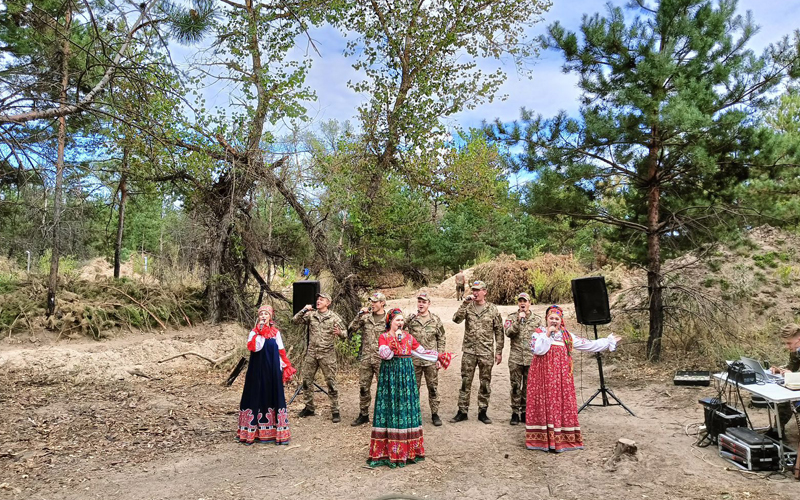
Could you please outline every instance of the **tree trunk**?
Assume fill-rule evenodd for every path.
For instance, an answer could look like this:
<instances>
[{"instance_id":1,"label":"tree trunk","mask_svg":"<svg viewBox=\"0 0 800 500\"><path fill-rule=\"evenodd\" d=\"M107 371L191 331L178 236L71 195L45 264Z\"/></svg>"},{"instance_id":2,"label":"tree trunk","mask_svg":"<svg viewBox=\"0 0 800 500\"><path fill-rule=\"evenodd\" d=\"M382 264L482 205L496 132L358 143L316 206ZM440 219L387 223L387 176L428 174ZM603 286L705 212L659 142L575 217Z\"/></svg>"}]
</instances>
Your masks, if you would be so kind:
<instances>
[{"instance_id":1,"label":"tree trunk","mask_svg":"<svg viewBox=\"0 0 800 500\"><path fill-rule=\"evenodd\" d=\"M58 120L58 145L56 169L56 178L54 194L53 239L47 299L47 316L53 315L56 307L56 296L58 281L58 273L60 253L60 220L61 216L65 145L66 139L66 118L63 114ZM60 105L65 108L67 101L67 89L69 82L69 59L70 47L69 34L71 26L71 6L68 4L65 21L65 37L62 50L62 85L60 95Z\"/></svg>"},{"instance_id":2,"label":"tree trunk","mask_svg":"<svg viewBox=\"0 0 800 500\"><path fill-rule=\"evenodd\" d=\"M658 173L658 157L660 145L657 140L657 131L654 127L652 131L653 140L650 147L648 162L648 177L649 183L647 205L648 209L647 220L647 259L649 326L649 333L647 345L647 358L651 361L660 361L664 317L663 310L663 298L662 294L660 242L661 230L659 223L660 215L660 179Z\"/></svg>"},{"instance_id":3,"label":"tree trunk","mask_svg":"<svg viewBox=\"0 0 800 500\"><path fill-rule=\"evenodd\" d=\"M114 279L120 279L121 253L125 213L128 192L127 189L127 177L125 172L127 171L127 161L128 151L126 147L123 151L123 172L120 179L119 189L120 193L120 199L118 215L118 224L115 244L114 259Z\"/></svg>"},{"instance_id":4,"label":"tree trunk","mask_svg":"<svg viewBox=\"0 0 800 500\"><path fill-rule=\"evenodd\" d=\"M207 293L209 319L214 324L218 323L223 319L222 310L222 295L225 289L222 282L223 278L223 263L226 246L229 244L228 231L231 220L228 211L222 216L220 221L212 238L209 262L209 271Z\"/></svg>"}]
</instances>

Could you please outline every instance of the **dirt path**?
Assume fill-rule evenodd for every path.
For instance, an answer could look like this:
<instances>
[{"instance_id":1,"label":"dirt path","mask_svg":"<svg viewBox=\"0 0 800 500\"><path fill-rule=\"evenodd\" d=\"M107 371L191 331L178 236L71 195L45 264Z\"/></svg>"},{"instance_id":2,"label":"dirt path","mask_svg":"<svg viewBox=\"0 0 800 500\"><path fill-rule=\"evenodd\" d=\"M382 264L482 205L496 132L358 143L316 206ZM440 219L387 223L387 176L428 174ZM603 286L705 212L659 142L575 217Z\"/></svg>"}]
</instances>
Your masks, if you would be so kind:
<instances>
[{"instance_id":1,"label":"dirt path","mask_svg":"<svg viewBox=\"0 0 800 500\"><path fill-rule=\"evenodd\" d=\"M440 375L442 427L432 427L425 389L421 397L427 457L424 462L402 469L366 468L370 426L349 427L357 412L357 385L351 373L341 384L342 423L333 425L327 418L327 397L317 394L318 416L299 420L300 401L291 404L292 444L287 447L264 445L246 447L234 442L237 409L243 376L229 389L218 385L225 375L199 360L178 360L159 365L153 360L184 349L220 354L241 340L241 331L234 327L203 328L162 337L128 338L108 343L55 344L45 347L0 346L0 370L7 382L0 385L0 498L63 499L109 498L122 499L242 499L271 498L372 499L393 493L433 499L651 498L798 499L799 483L777 476L747 474L731 470L712 448L694 448L686 427L703 421L697 400L714 392L707 388L685 388L644 380L622 363L624 351L606 358L607 383L638 416L632 417L619 407L589 408L580 415L587 450L557 455L524 449L524 426L509 427L509 381L506 360L494 370L489 414L495 422L488 426L475 420L475 384L469 421L454 425L446 422L455 412L460 380L458 362ZM454 299L434 299L432 310L444 320L450 349L459 352L464 327L450 321L458 305ZM575 361L579 403L590 396L598 386L595 359L582 355ZM640 460L608 464L615 442L622 436L637 441ZM114 366L135 366L159 380L136 377ZM390 303L410 312L416 302L403 298ZM86 361L95 372L79 376ZM58 356L79 360L62 364ZM514 307L501 307L504 317Z\"/></svg>"}]
</instances>

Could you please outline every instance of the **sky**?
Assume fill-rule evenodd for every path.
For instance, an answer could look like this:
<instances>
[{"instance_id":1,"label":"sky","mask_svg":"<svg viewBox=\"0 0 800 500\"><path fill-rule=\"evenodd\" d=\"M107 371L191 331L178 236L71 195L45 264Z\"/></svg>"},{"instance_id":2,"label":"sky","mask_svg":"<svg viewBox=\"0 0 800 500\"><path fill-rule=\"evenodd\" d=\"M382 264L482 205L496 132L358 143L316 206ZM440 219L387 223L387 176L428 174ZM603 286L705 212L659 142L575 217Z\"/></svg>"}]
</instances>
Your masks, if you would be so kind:
<instances>
[{"instance_id":1,"label":"sky","mask_svg":"<svg viewBox=\"0 0 800 500\"><path fill-rule=\"evenodd\" d=\"M507 73L507 79L496 94L509 96L504 100L498 99L452 116L444 121L448 129L478 127L483 120L492 121L497 118L506 123L519 118L521 108L525 107L548 118L563 110L572 115L577 114L579 91L577 84L577 76L564 74L562 70L563 61L556 51L544 51L534 60L530 76L519 74L511 60L506 64L493 60L480 61L480 65L490 71L500 66ZM309 52L314 58L305 84L316 92L318 100L305 103L312 127L324 120L349 120L357 126L357 107L366 100L366 96L356 93L346 85L349 80L357 81L363 77L352 68L352 61L342 56L346 41L336 29L326 26L309 31L321 55L317 55L306 40L302 40L294 54L300 57ZM750 9L756 25L761 27L749 46L759 53L768 45L800 28L800 0L739 0L739 12L743 15ZM607 13L607 0L552 0L553 5L543 16L543 20L529 31L531 37L543 34L547 26L558 20L567 30L577 31L584 14ZM205 89L205 97L210 107L229 105L228 96L231 87L213 86ZM186 61L196 49L192 47L172 47L173 56L179 64ZM274 124L273 132L279 135L288 131L287 124ZM612 5L625 5L628 0L611 0Z\"/></svg>"},{"instance_id":2,"label":"sky","mask_svg":"<svg viewBox=\"0 0 800 500\"><path fill-rule=\"evenodd\" d=\"M552 50L540 54L532 69L532 79L517 73L513 63L503 66L508 76L498 95L509 95L505 101L496 100L458 114L448 119L448 125L466 128L479 126L482 120L500 119L507 122L518 118L523 106L547 117L564 110L571 114L577 113L579 93L576 76L563 74L561 56ZM333 28L325 28L314 33L315 42L323 56L316 58L307 78L307 84L317 92L318 100L308 104L309 115L316 120L334 119L355 121L356 109L366 98L347 87L347 80L360 78L342 55L344 40ZM769 44L800 28L800 0L739 0L739 10L743 14L750 9L757 25L762 29L753 39L751 47L759 53ZM568 30L578 30L584 13L606 13L606 0L553 0L553 7L543 15L543 21L534 27L531 34L536 36L544 33L546 26L558 20ZM498 62L486 61L487 67L496 67ZM624 5L624 1L614 0L612 5Z\"/></svg>"}]
</instances>

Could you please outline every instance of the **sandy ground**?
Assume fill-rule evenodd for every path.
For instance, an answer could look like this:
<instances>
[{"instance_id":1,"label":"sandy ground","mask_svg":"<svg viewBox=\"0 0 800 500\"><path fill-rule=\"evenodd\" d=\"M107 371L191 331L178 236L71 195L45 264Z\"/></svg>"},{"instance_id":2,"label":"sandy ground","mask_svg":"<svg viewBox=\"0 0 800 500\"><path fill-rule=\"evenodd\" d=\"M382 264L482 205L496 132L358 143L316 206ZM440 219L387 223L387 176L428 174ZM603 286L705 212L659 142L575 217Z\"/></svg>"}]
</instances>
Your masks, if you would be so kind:
<instances>
[{"instance_id":1,"label":"sandy ground","mask_svg":"<svg viewBox=\"0 0 800 500\"><path fill-rule=\"evenodd\" d=\"M244 341L241 328L227 325L153 335L131 335L103 342L53 342L43 338L0 344L0 486L0 498L61 499L242 499L271 498L367 499L388 498L469 499L545 499L628 498L657 499L800 499L800 483L779 474L741 473L718 457L715 448L695 448L693 433L704 418L697 400L715 393L711 388L674 387L670 381L655 380L645 367L628 362L624 346L605 359L607 384L637 416L631 416L619 407L590 407L579 415L587 449L558 455L524 449L524 426L510 427L509 382L506 360L494 369L489 414L495 422L488 426L476 421L476 379L469 421L457 424L446 422L455 412L460 379L458 361L440 375L442 428L431 426L426 391L422 390L423 423L425 427L426 461L402 469L366 468L370 426L352 427L348 424L357 415L358 389L353 372L340 374L342 423L330 423L326 396L317 393L317 417L298 419L299 399L290 406L292 441L289 446L258 445L246 447L234 441L242 377L229 389L219 384L228 374L197 358L179 359L159 364L158 360L189 349L217 358ZM590 397L599 385L595 359L585 355L577 357L575 377L579 403ZM459 352L464 327L450 322L458 304L452 299L435 299L431 309L445 321L450 349ZM638 460L609 461L618 438L634 439L639 447ZM415 303L409 298L390 302L410 312ZM766 410L749 410L756 423L766 421ZM500 307L504 316L515 308ZM533 307L541 316L544 306Z\"/></svg>"}]
</instances>

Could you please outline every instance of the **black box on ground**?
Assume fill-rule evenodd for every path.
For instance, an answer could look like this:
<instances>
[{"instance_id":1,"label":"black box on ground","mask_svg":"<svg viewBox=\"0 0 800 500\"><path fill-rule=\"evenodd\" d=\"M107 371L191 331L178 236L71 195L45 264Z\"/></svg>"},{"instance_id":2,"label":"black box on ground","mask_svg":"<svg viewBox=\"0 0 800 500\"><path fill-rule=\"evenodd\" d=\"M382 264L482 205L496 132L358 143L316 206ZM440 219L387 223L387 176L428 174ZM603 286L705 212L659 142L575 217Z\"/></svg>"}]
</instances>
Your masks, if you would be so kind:
<instances>
[{"instance_id":1,"label":"black box on ground","mask_svg":"<svg viewBox=\"0 0 800 500\"><path fill-rule=\"evenodd\" d=\"M779 469L780 465L779 447L768 438L746 427L733 427L718 436L719 452L720 456L728 460L742 469L754 471L766 471Z\"/></svg>"},{"instance_id":2,"label":"black box on ground","mask_svg":"<svg viewBox=\"0 0 800 500\"><path fill-rule=\"evenodd\" d=\"M713 442L716 442L717 436L725 432L728 428L735 427L747 427L747 419L744 413L737 409L729 405L722 403L715 398L707 398L699 401L704 407L704 421L708 435L711 437Z\"/></svg>"}]
</instances>

